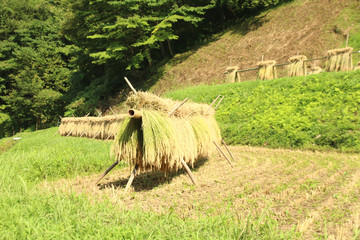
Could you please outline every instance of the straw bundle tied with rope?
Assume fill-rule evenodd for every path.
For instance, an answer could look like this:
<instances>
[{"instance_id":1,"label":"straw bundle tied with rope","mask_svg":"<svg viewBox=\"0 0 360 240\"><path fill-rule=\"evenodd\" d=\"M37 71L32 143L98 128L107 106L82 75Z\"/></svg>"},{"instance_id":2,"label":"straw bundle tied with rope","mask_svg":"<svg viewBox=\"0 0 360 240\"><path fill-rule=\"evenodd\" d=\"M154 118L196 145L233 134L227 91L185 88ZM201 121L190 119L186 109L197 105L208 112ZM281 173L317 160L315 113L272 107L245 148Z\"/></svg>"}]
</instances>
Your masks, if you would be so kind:
<instances>
[{"instance_id":1,"label":"straw bundle tied with rope","mask_svg":"<svg viewBox=\"0 0 360 240\"><path fill-rule=\"evenodd\" d=\"M63 118L60 125L59 130L60 135L65 136L72 136L92 138L105 139L113 139L116 134L121 122L127 115L125 113L120 115L109 116L101 117L69 117Z\"/></svg>"},{"instance_id":2,"label":"straw bundle tied with rope","mask_svg":"<svg viewBox=\"0 0 360 240\"><path fill-rule=\"evenodd\" d=\"M327 55L326 70L329 71L336 71L334 72L341 71L347 71L352 70L353 66L352 59L352 54L353 48L349 47L345 48L337 49L335 49L327 51Z\"/></svg>"},{"instance_id":3,"label":"straw bundle tied with rope","mask_svg":"<svg viewBox=\"0 0 360 240\"><path fill-rule=\"evenodd\" d=\"M137 106L142 106L140 112L142 117L138 119L130 118L124 119L113 145L112 152L116 157L117 160L124 160L128 162L130 166L137 166L141 171L148 170L168 172L177 170L183 167L181 159L192 166L199 157L205 157L211 154L215 149L214 142L219 143L221 142L220 130L214 117L214 111L204 104L186 103L172 116L168 115L169 109L175 105L176 101L163 99L148 93L139 97L135 94L129 97L128 101ZM135 97L139 102L134 102Z\"/></svg>"},{"instance_id":4,"label":"straw bundle tied with rope","mask_svg":"<svg viewBox=\"0 0 360 240\"><path fill-rule=\"evenodd\" d=\"M303 61L308 59L307 58L307 57L303 55L297 55L288 59L288 61L292 64L288 65L288 76L292 77L293 76L301 76L306 75L307 69L306 62Z\"/></svg>"},{"instance_id":5,"label":"straw bundle tied with rope","mask_svg":"<svg viewBox=\"0 0 360 240\"><path fill-rule=\"evenodd\" d=\"M276 65L276 61L274 60L270 60L268 61L262 61L257 63L257 64L259 67L260 68L258 74L258 78L262 80L268 79L272 79L277 78L277 73L275 65Z\"/></svg>"}]
</instances>

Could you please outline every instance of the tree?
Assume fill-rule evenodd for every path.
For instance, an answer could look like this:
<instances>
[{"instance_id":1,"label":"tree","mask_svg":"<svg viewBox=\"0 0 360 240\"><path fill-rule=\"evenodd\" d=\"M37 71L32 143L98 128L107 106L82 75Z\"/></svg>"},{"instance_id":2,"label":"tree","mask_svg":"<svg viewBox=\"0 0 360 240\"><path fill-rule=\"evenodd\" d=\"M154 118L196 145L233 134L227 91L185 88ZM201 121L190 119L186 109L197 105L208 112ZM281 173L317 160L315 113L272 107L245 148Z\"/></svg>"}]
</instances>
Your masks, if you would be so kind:
<instances>
[{"instance_id":1,"label":"tree","mask_svg":"<svg viewBox=\"0 0 360 240\"><path fill-rule=\"evenodd\" d=\"M0 43L0 89L1 93L0 104L2 111L8 114L11 118L15 129L24 128L36 124L46 126L54 121L54 116L62 111L57 107L58 112L54 112L51 105L44 104L44 98L49 96L50 103L56 97L56 102L59 103L63 93L66 93L69 87L69 80L70 70L68 66L67 46L64 43L62 37L59 33L61 22L59 17L61 14L61 9L45 1L40 0L38 1L5 0L0 3L0 24L1 28ZM49 107L51 110L49 115L40 114L47 111Z\"/></svg>"}]
</instances>

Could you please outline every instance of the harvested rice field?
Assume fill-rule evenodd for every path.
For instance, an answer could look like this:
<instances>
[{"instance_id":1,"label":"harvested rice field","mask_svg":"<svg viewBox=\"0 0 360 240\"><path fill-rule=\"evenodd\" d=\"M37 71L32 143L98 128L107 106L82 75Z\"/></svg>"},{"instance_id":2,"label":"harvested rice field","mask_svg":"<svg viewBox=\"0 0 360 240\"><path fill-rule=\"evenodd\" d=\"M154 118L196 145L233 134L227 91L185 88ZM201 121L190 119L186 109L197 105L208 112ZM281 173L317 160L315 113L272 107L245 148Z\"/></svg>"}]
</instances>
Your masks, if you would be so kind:
<instances>
[{"instance_id":1,"label":"harvested rice field","mask_svg":"<svg viewBox=\"0 0 360 240\"><path fill-rule=\"evenodd\" d=\"M161 215L171 213L183 219L196 219L227 214L236 218L239 222L252 216L266 214L276 221L279 229L284 232L295 231L300 239L324 238L329 239L357 239L360 235L360 155L347 153L307 151L278 149L271 149L242 146L230 146L235 158L235 165L233 169L222 156L213 155L210 159L204 159L197 162L193 171L198 183L194 186L185 171L181 170L177 173L171 173L166 177L161 173L143 173L137 174L129 192L124 195L124 189L130 174L130 167L114 169L97 186L93 185L99 174L54 181L44 181L39 185L42 191L59 191L65 193L85 194L92 203L108 201L121 209L132 210L140 209L146 212L154 212Z\"/></svg>"}]
</instances>

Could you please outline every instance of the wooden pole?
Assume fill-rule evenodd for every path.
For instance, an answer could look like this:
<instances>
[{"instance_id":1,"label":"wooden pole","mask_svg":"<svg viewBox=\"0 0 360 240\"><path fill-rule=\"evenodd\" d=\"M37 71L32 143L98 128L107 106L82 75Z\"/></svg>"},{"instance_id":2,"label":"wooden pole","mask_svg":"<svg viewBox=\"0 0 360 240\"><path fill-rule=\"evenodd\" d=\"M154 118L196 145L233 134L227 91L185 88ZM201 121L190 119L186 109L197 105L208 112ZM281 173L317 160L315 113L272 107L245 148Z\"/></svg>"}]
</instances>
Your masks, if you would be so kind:
<instances>
[{"instance_id":1,"label":"wooden pole","mask_svg":"<svg viewBox=\"0 0 360 240\"><path fill-rule=\"evenodd\" d=\"M209 109L210 109L221 95L218 95L213 101L209 107Z\"/></svg>"},{"instance_id":2,"label":"wooden pole","mask_svg":"<svg viewBox=\"0 0 360 240\"><path fill-rule=\"evenodd\" d=\"M226 159L231 166L232 168L233 166L233 165L231 161L230 160L221 149L218 144L214 141L213 142L217 148L222 154Z\"/></svg>"},{"instance_id":3,"label":"wooden pole","mask_svg":"<svg viewBox=\"0 0 360 240\"><path fill-rule=\"evenodd\" d=\"M214 109L216 109L219 105L223 99L224 97L223 95L222 97L217 104Z\"/></svg>"},{"instance_id":4,"label":"wooden pole","mask_svg":"<svg viewBox=\"0 0 360 240\"><path fill-rule=\"evenodd\" d=\"M170 116L179 108L188 100L188 97L186 97L186 98L171 110L168 114Z\"/></svg>"},{"instance_id":5,"label":"wooden pole","mask_svg":"<svg viewBox=\"0 0 360 240\"><path fill-rule=\"evenodd\" d=\"M348 47L349 33L348 31L346 41L346 49Z\"/></svg>"},{"instance_id":6,"label":"wooden pole","mask_svg":"<svg viewBox=\"0 0 360 240\"><path fill-rule=\"evenodd\" d=\"M102 112L98 112L100 111L96 110L98 114L98 117L102 117L102 114L101 116Z\"/></svg>"},{"instance_id":7,"label":"wooden pole","mask_svg":"<svg viewBox=\"0 0 360 240\"><path fill-rule=\"evenodd\" d=\"M59 132L59 128L56 133L53 135L56 136Z\"/></svg>"},{"instance_id":8,"label":"wooden pole","mask_svg":"<svg viewBox=\"0 0 360 240\"><path fill-rule=\"evenodd\" d=\"M116 160L104 173L99 176L99 178L95 181L95 185L97 185L99 181L100 182L115 166L119 163L119 160Z\"/></svg>"},{"instance_id":9,"label":"wooden pole","mask_svg":"<svg viewBox=\"0 0 360 240\"><path fill-rule=\"evenodd\" d=\"M89 113L84 116L87 117L91 114Z\"/></svg>"},{"instance_id":10,"label":"wooden pole","mask_svg":"<svg viewBox=\"0 0 360 240\"><path fill-rule=\"evenodd\" d=\"M195 178L190 169L186 163L183 159L182 157L181 160L180 158L182 164L186 171L193 183L195 185L197 184Z\"/></svg>"},{"instance_id":11,"label":"wooden pole","mask_svg":"<svg viewBox=\"0 0 360 240\"><path fill-rule=\"evenodd\" d=\"M129 179L124 191L126 193L130 187L134 179L136 172L138 168L138 165L136 164Z\"/></svg>"},{"instance_id":12,"label":"wooden pole","mask_svg":"<svg viewBox=\"0 0 360 240\"><path fill-rule=\"evenodd\" d=\"M127 78L128 77L124 77L125 80L131 89L136 95L137 93L137 92L130 82Z\"/></svg>"},{"instance_id":13,"label":"wooden pole","mask_svg":"<svg viewBox=\"0 0 360 240\"><path fill-rule=\"evenodd\" d=\"M227 150L231 157L234 162L235 160L233 154L232 154L224 140L223 139L221 140Z\"/></svg>"}]
</instances>

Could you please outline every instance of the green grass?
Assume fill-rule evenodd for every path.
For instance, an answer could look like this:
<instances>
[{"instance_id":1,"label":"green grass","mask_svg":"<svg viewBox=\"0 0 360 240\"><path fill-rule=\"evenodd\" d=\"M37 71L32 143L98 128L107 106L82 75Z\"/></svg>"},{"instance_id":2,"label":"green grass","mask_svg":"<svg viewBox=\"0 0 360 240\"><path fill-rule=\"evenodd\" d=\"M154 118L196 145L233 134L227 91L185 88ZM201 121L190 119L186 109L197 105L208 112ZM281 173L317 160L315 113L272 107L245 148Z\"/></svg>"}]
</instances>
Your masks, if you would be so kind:
<instances>
[{"instance_id":1,"label":"green grass","mask_svg":"<svg viewBox=\"0 0 360 240\"><path fill-rule=\"evenodd\" d=\"M0 173L7 173L7 179L11 176L21 176L24 180L36 183L45 179L51 180L61 178L73 177L80 174L84 175L91 173L98 172L110 165L112 161L110 157L110 142L97 141L83 138L75 138L71 137L67 138L54 135L58 128L52 128L46 130L38 131L31 133L22 133L15 136L21 138L11 149L0 155Z\"/></svg>"},{"instance_id":2,"label":"green grass","mask_svg":"<svg viewBox=\"0 0 360 240\"><path fill-rule=\"evenodd\" d=\"M165 96L177 99L188 97L197 102L210 103L220 94L226 97L217 110L216 116L221 128L223 137L229 144L238 144L275 147L318 149L334 149L348 151L360 152L360 71L354 72L326 73L317 75L261 81L256 81L219 85L193 87L169 93Z\"/></svg>"},{"instance_id":3,"label":"green grass","mask_svg":"<svg viewBox=\"0 0 360 240\"><path fill-rule=\"evenodd\" d=\"M286 232L280 231L277 223L270 212L266 211L240 219L227 214L200 217L196 219L182 219L172 212L160 214L138 210L130 210L118 207L106 200L99 202L91 201L88 196L77 193L67 193L56 190L47 190L39 185L44 180L52 180L96 173L102 171L112 163L110 155L110 143L88 139L54 136L57 128L15 135L21 138L11 148L7 148L0 156L0 239L252 239L256 238L275 239L282 239L297 238L298 234L293 230ZM2 139L2 143L14 140L10 139Z\"/></svg>"},{"instance_id":4,"label":"green grass","mask_svg":"<svg viewBox=\"0 0 360 240\"><path fill-rule=\"evenodd\" d=\"M266 212L256 217L250 216L240 222L228 215L209 217L202 217L198 219L182 219L170 213L161 215L137 210L130 211L118 208L106 202L90 204L85 196L77 196L73 194L68 196L54 193L42 194L35 194L23 191L23 193L10 197L5 194L1 196L0 207L3 211L0 217L0 238L5 239L241 239L248 239L263 236L267 239L288 239L296 235L287 235L280 232L276 223Z\"/></svg>"}]
</instances>

